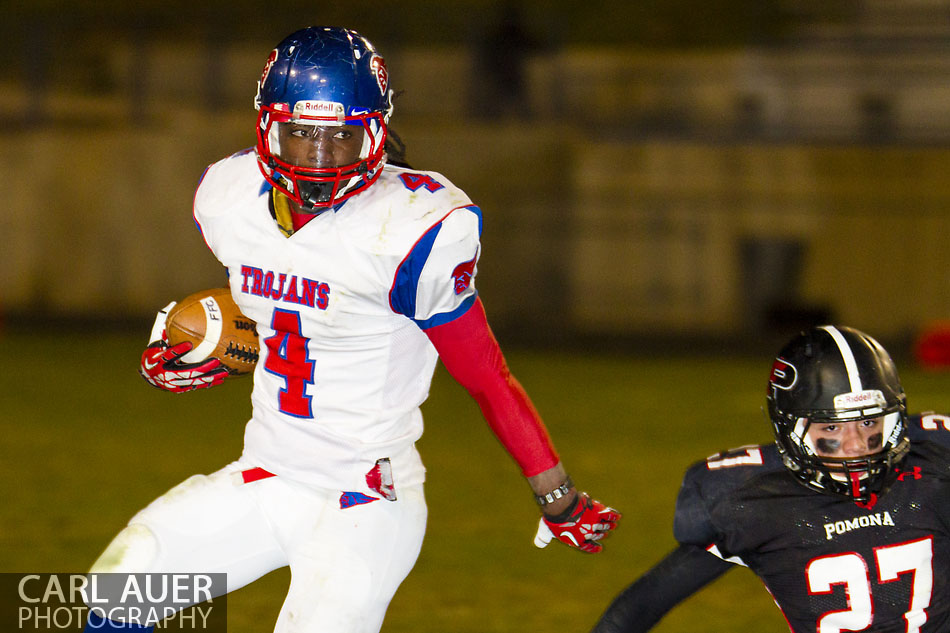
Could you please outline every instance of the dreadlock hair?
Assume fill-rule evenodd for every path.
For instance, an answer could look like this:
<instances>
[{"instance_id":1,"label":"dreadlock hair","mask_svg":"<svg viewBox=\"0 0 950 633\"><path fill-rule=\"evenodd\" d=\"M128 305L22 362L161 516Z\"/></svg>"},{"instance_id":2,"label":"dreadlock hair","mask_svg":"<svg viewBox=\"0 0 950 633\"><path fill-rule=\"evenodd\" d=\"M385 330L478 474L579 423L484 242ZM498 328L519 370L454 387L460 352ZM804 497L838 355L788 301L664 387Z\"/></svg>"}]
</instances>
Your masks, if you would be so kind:
<instances>
[{"instance_id":1,"label":"dreadlock hair","mask_svg":"<svg viewBox=\"0 0 950 633\"><path fill-rule=\"evenodd\" d=\"M406 158L406 148L405 144L397 133L389 126L386 143L384 145L384 150L387 155L387 162L395 166L412 169ZM406 91L401 90L397 91L393 91L392 100L394 104L402 95Z\"/></svg>"},{"instance_id":2,"label":"dreadlock hair","mask_svg":"<svg viewBox=\"0 0 950 633\"><path fill-rule=\"evenodd\" d=\"M388 130L387 138L384 147L387 157L387 163L400 167L407 168L412 168L408 162L406 156L406 148L405 144L396 132L390 127Z\"/></svg>"}]
</instances>

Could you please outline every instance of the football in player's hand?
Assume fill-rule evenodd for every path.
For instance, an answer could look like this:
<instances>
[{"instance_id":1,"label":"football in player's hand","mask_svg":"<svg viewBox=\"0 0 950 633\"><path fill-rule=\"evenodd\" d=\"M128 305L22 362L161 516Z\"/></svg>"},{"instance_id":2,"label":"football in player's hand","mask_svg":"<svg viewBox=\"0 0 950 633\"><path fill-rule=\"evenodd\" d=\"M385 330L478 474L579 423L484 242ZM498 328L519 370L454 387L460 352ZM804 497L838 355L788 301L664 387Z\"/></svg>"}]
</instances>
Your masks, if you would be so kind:
<instances>
[{"instance_id":1,"label":"football in player's hand","mask_svg":"<svg viewBox=\"0 0 950 633\"><path fill-rule=\"evenodd\" d=\"M212 357L219 359L232 375L246 374L253 371L259 357L260 349L255 322L242 314L232 298L229 288L217 288L191 294L177 303L168 314L165 326L168 342L172 346L188 340L194 347L181 358L182 363L196 363Z\"/></svg>"}]
</instances>

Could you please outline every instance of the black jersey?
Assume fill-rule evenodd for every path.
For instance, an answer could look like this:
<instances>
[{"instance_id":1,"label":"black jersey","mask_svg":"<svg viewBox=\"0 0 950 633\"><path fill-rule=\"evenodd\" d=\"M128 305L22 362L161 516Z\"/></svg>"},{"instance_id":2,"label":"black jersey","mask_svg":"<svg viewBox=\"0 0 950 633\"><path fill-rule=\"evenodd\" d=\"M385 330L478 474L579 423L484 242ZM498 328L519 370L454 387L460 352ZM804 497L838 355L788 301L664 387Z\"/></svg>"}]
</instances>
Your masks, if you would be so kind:
<instances>
[{"instance_id":1,"label":"black jersey","mask_svg":"<svg viewBox=\"0 0 950 633\"><path fill-rule=\"evenodd\" d=\"M795 480L784 467L774 444L743 447L720 453L692 466L687 472L677 502L673 533L680 543L701 546L724 559L750 567L765 584L795 633L822 633L848 631L950 633L950 417L925 414L912 417L908 426L911 448L892 487L870 504L860 505L851 500L815 492Z\"/></svg>"}]
</instances>

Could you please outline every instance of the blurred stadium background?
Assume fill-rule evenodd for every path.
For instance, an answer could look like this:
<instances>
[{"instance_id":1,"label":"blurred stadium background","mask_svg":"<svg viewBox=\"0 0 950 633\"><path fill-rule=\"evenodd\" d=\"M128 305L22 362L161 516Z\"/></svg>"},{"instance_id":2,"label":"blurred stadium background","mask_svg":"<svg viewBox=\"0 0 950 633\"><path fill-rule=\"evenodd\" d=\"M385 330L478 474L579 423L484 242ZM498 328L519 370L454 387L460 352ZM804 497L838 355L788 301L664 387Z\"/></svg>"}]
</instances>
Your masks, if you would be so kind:
<instances>
[{"instance_id":1,"label":"blurred stadium background","mask_svg":"<svg viewBox=\"0 0 950 633\"><path fill-rule=\"evenodd\" d=\"M431 527L421 560L394 603L386 631L463 631L586 630L615 593L672 545L668 527L680 474L688 463L726 446L769 439L759 409L769 357L792 330L816 321L846 322L879 337L899 358L913 407L948 409L945 374L920 370L911 352L920 333L950 317L950 251L945 246L950 220L950 3L946 0L815 0L599 2L458 0L320 5L293 0L282 3L35 0L5 4L0 31L0 234L0 384L5 510L0 517L2 571L83 570L132 512L188 474L211 471L238 453L248 385L240 381L209 393L173 398L147 389L134 370L155 309L198 288L223 284L222 271L204 246L189 214L193 189L206 164L254 142L252 97L265 55L283 35L306 24L342 24L364 32L386 57L398 98L393 122L415 166L440 171L466 190L485 212L485 229L478 284L515 372L529 388L577 480L626 512L626 523L603 558L529 548L534 511L514 468L480 423L473 405L440 370L427 411L428 429L421 448L430 470ZM781 631L785 624L756 581L737 572L663 623L661 631ZM259 630L254 618L275 615L286 578L277 573L233 600L234 631Z\"/></svg>"}]
</instances>

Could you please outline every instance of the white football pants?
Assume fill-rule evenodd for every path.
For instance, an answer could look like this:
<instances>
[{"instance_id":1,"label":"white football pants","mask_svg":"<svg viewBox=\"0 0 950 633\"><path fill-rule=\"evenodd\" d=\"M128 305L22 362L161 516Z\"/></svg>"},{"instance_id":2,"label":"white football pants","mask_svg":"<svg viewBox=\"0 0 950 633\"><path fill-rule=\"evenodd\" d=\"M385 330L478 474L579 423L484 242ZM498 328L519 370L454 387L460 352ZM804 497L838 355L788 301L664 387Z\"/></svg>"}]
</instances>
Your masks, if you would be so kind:
<instances>
[{"instance_id":1,"label":"white football pants","mask_svg":"<svg viewBox=\"0 0 950 633\"><path fill-rule=\"evenodd\" d=\"M238 589L272 571L288 564L292 573L290 587L274 629L275 633L379 633L389 602L414 565L422 545L427 513L422 485L397 489L398 501L381 500L340 509L340 491L319 489L275 477L244 483L239 473L251 467L237 461L210 475L195 475L178 485L140 511L114 539L90 570L96 573L227 573L227 591Z\"/></svg>"}]
</instances>

